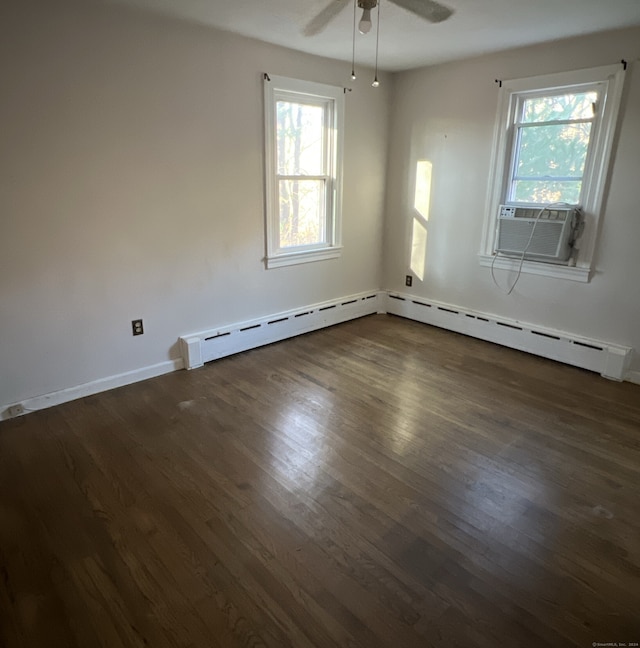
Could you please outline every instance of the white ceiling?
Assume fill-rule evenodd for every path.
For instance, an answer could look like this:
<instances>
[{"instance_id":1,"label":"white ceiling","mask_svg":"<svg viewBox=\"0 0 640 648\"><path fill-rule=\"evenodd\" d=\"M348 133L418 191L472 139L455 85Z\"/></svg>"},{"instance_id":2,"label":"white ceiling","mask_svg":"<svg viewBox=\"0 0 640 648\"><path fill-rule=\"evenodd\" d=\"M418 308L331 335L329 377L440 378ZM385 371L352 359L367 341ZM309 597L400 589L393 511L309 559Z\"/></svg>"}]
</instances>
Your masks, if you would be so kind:
<instances>
[{"instance_id":1,"label":"white ceiling","mask_svg":"<svg viewBox=\"0 0 640 648\"><path fill-rule=\"evenodd\" d=\"M456 12L447 22L432 24L416 17L386 0L382 0L381 10L379 66L384 70L397 71L565 37L640 24L640 0L438 0ZM113 3L125 4L153 12L162 13L317 55L350 61L352 53L353 0L106 0ZM305 37L302 33L304 26L331 2L344 2L345 7L327 29L314 37ZM373 65L375 58L375 12L371 12L374 17L374 29L366 36L357 35L356 60L358 64Z\"/></svg>"}]
</instances>

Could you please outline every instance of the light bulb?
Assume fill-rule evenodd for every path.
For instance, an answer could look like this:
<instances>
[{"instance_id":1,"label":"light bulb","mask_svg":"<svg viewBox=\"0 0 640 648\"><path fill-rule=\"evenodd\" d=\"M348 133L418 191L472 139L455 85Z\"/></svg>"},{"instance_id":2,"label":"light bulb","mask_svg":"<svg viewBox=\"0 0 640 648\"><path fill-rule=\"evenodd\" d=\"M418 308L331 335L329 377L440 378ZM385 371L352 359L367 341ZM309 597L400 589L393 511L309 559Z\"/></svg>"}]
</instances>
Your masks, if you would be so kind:
<instances>
[{"instance_id":1,"label":"light bulb","mask_svg":"<svg viewBox=\"0 0 640 648\"><path fill-rule=\"evenodd\" d=\"M372 83L372 87L376 88L379 87L379 82L377 78L377 76Z\"/></svg>"},{"instance_id":2,"label":"light bulb","mask_svg":"<svg viewBox=\"0 0 640 648\"><path fill-rule=\"evenodd\" d=\"M351 79L354 80L356 80L356 75L354 71L352 71L351 75Z\"/></svg>"},{"instance_id":3,"label":"light bulb","mask_svg":"<svg viewBox=\"0 0 640 648\"><path fill-rule=\"evenodd\" d=\"M372 26L371 15L371 10L367 8L363 9L363 13L358 25L359 32L362 34L366 34L370 31Z\"/></svg>"}]
</instances>

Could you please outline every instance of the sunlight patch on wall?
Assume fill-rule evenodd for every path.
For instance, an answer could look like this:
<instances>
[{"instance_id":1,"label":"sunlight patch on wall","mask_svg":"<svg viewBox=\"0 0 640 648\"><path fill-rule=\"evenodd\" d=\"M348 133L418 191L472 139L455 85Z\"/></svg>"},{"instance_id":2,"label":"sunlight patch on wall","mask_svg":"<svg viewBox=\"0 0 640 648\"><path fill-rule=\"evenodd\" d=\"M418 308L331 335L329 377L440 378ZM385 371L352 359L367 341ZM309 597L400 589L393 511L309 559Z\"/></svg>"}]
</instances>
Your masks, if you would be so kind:
<instances>
[{"instance_id":1,"label":"sunlight patch on wall","mask_svg":"<svg viewBox=\"0 0 640 648\"><path fill-rule=\"evenodd\" d=\"M426 261L427 239L427 230L425 226L418 217L414 217L413 223L410 270L419 278L420 282L424 280Z\"/></svg>"},{"instance_id":2,"label":"sunlight patch on wall","mask_svg":"<svg viewBox=\"0 0 640 648\"><path fill-rule=\"evenodd\" d=\"M432 177L432 163L427 160L418 160L416 164L414 207L417 213L413 219L411 246L411 257L410 268L420 281L424 280L426 264L427 242L427 224L429 217L430 200Z\"/></svg>"},{"instance_id":3,"label":"sunlight patch on wall","mask_svg":"<svg viewBox=\"0 0 640 648\"><path fill-rule=\"evenodd\" d=\"M418 160L416 166L416 173L414 207L423 218L427 221L429 220L429 214L432 174L432 163L427 160Z\"/></svg>"}]
</instances>

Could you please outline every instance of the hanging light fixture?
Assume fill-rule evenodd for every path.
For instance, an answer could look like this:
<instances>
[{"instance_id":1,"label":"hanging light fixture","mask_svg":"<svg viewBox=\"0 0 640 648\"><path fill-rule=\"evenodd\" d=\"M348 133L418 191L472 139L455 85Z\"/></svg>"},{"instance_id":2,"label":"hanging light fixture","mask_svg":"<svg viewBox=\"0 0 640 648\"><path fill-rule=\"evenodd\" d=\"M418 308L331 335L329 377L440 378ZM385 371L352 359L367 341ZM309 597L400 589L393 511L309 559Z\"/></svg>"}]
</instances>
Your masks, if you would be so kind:
<instances>
[{"instance_id":1,"label":"hanging light fixture","mask_svg":"<svg viewBox=\"0 0 640 648\"><path fill-rule=\"evenodd\" d=\"M351 76L352 80L356 80L355 65L355 49L356 27L356 20L357 4L356 0L354 0L353 5L353 23L352 46L352 67Z\"/></svg>"},{"instance_id":2,"label":"hanging light fixture","mask_svg":"<svg viewBox=\"0 0 640 648\"><path fill-rule=\"evenodd\" d=\"M360 33L364 35L370 32L372 26L371 15L371 9L367 7L363 9L362 16L358 24L358 28Z\"/></svg>"},{"instance_id":3,"label":"hanging light fixture","mask_svg":"<svg viewBox=\"0 0 640 648\"><path fill-rule=\"evenodd\" d=\"M376 45L375 54L375 72L372 87L379 87L378 74L378 59L379 41L380 19L380 4L381 0L354 0L353 27L352 67L351 78L356 80L355 67L355 49L357 9L362 9L362 14L357 26L360 33L364 35L368 34L372 27L371 10L377 7Z\"/></svg>"},{"instance_id":4,"label":"hanging light fixture","mask_svg":"<svg viewBox=\"0 0 640 648\"><path fill-rule=\"evenodd\" d=\"M378 73L378 62L379 42L380 20L380 8L381 0L378 0L377 7L378 7L377 16L376 44L375 62L375 66L374 79L371 86L375 88L379 86Z\"/></svg>"}]
</instances>

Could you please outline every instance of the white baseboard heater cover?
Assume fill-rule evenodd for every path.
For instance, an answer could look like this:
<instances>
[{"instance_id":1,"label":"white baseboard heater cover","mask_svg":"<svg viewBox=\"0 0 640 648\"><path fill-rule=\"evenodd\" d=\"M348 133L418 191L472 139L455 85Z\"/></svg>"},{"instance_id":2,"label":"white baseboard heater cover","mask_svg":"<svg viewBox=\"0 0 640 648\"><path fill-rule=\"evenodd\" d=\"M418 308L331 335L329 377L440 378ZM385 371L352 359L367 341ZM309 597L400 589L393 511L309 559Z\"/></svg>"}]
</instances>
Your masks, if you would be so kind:
<instances>
[{"instance_id":1,"label":"white baseboard heater cover","mask_svg":"<svg viewBox=\"0 0 640 648\"><path fill-rule=\"evenodd\" d=\"M404 294L391 292L386 295L386 312L520 350L596 372L607 378L620 381L624 380L632 357L632 348L585 338L577 337L567 333L464 309L451 305L422 299Z\"/></svg>"},{"instance_id":2,"label":"white baseboard heater cover","mask_svg":"<svg viewBox=\"0 0 640 648\"><path fill-rule=\"evenodd\" d=\"M371 292L347 297L184 336L180 338L184 367L194 369L210 361L374 313L389 313L474 337L593 371L613 380L624 380L631 360L633 348L576 336L571 334L465 309L453 305L420 298L403 293Z\"/></svg>"},{"instance_id":3,"label":"white baseboard heater cover","mask_svg":"<svg viewBox=\"0 0 640 648\"><path fill-rule=\"evenodd\" d=\"M330 301L257 319L242 322L181 337L180 341L184 365L188 370L202 366L206 362L265 345L329 326L379 312L382 296L377 292L370 292Z\"/></svg>"},{"instance_id":4,"label":"white baseboard heater cover","mask_svg":"<svg viewBox=\"0 0 640 648\"><path fill-rule=\"evenodd\" d=\"M423 299L402 293L374 292L360 294L270 316L181 337L180 342L183 359L175 359L55 392L0 406L0 421L8 417L8 407L22 405L25 412L34 411L181 369L192 369L201 366L208 361L374 313L389 313L461 333L597 372L608 378L619 380L626 379L640 385L640 371L627 371L634 350L628 347L597 341L464 309L451 305Z\"/></svg>"}]
</instances>

